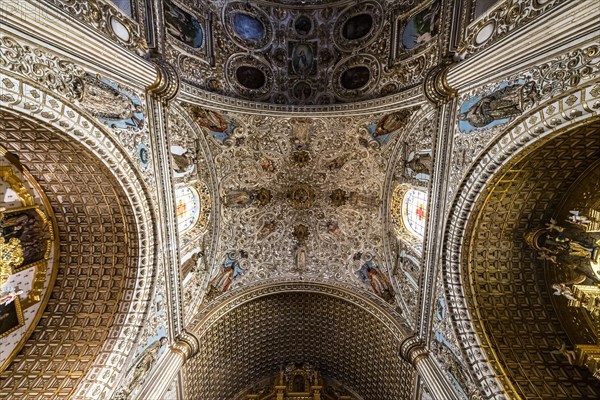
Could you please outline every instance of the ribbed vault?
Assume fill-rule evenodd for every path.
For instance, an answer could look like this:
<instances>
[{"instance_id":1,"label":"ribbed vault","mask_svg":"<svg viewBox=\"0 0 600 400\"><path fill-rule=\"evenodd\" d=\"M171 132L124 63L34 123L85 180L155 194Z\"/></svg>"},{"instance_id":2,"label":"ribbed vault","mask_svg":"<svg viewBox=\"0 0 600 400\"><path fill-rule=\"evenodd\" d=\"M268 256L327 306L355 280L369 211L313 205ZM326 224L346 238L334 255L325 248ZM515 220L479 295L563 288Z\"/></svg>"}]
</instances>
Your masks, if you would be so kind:
<instances>
[{"instance_id":1,"label":"ribbed vault","mask_svg":"<svg viewBox=\"0 0 600 400\"><path fill-rule=\"evenodd\" d=\"M556 218L556 212L575 181L600 158L600 123L596 122L565 133L546 142L533 151L521 156L512 166L505 168L489 185L474 213L476 217L470 224L473 230L468 251L464 252L468 268L463 271L466 290L475 327L488 352L488 357L499 372L504 371L508 383L518 395L529 399L600 398L600 383L592 378L587 370L571 365L558 350L562 345L571 346L575 344L563 320L558 319L547 278L549 265L545 265L525 243L523 237L527 231L544 225L552 218ZM594 341L594 335L580 327L580 333L590 341Z\"/></svg>"},{"instance_id":2,"label":"ribbed vault","mask_svg":"<svg viewBox=\"0 0 600 400\"><path fill-rule=\"evenodd\" d=\"M186 390L183 398L211 400L231 399L242 390L276 374L279 368L292 362L312 364L326 377L334 379L360 395L365 400L394 400L410 398L413 379L412 367L400 358L398 339L381 320L352 302L326 294L306 292L283 292L260 297L237 306L222 316L202 334L200 352L186 364L183 375Z\"/></svg>"},{"instance_id":3,"label":"ribbed vault","mask_svg":"<svg viewBox=\"0 0 600 400\"><path fill-rule=\"evenodd\" d=\"M74 391L101 351L111 332L125 322L124 316L132 299L126 297L127 289L134 288L138 255L136 225L131 207L123 190L105 165L76 142L63 138L60 133L6 112L0 112L0 142L26 166L45 192L56 215L60 242L60 254L58 275L47 307L36 329L14 361L0 377L0 398L38 399L47 397L50 392L54 398L72 398Z\"/></svg>"}]
</instances>

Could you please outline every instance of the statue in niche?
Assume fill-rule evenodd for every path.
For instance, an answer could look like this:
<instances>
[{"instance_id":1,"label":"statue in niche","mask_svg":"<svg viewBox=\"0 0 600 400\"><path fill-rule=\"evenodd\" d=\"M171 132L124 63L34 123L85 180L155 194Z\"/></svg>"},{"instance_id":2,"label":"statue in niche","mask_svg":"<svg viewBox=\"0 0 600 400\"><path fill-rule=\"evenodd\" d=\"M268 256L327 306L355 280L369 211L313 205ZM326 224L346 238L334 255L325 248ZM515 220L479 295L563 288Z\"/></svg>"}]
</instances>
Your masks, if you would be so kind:
<instances>
[{"instance_id":1,"label":"statue in niche","mask_svg":"<svg viewBox=\"0 0 600 400\"><path fill-rule=\"evenodd\" d=\"M490 127L507 121L522 114L528 108L534 105L538 98L536 86L534 82L521 82L513 84L503 84L500 88L472 103L475 98L465 101L461 107L459 119L471 127L458 124L463 132L468 132L474 128Z\"/></svg>"},{"instance_id":2,"label":"statue in niche","mask_svg":"<svg viewBox=\"0 0 600 400\"><path fill-rule=\"evenodd\" d=\"M173 158L174 166L174 171L181 174L189 172L196 161L196 156L195 152L192 152L186 149L186 151L181 154L171 153Z\"/></svg>"},{"instance_id":3,"label":"statue in niche","mask_svg":"<svg viewBox=\"0 0 600 400\"><path fill-rule=\"evenodd\" d=\"M296 120L292 122L292 143L297 150L307 149L309 145L310 141L310 134L311 122L304 120Z\"/></svg>"},{"instance_id":4,"label":"statue in niche","mask_svg":"<svg viewBox=\"0 0 600 400\"><path fill-rule=\"evenodd\" d=\"M264 223L259 230L256 236L257 240L261 241L265 239L272 234L276 230L277 226L277 224L275 220L271 220Z\"/></svg>"},{"instance_id":5,"label":"statue in niche","mask_svg":"<svg viewBox=\"0 0 600 400\"><path fill-rule=\"evenodd\" d=\"M228 207L243 207L252 205L265 206L271 202L272 194L269 189L262 188L255 191L249 190L230 190L225 193L223 197L223 204Z\"/></svg>"},{"instance_id":6,"label":"statue in niche","mask_svg":"<svg viewBox=\"0 0 600 400\"><path fill-rule=\"evenodd\" d=\"M295 246L294 251L295 266L292 272L303 272L307 271L307 258L306 249L304 245L299 244Z\"/></svg>"},{"instance_id":7,"label":"statue in niche","mask_svg":"<svg viewBox=\"0 0 600 400\"><path fill-rule=\"evenodd\" d=\"M223 202L225 206L232 207L242 207L250 205L254 199L252 193L247 190L231 190L226 192L223 198Z\"/></svg>"},{"instance_id":8,"label":"statue in niche","mask_svg":"<svg viewBox=\"0 0 600 400\"><path fill-rule=\"evenodd\" d=\"M157 361L160 350L167 342L167 337L162 337L151 344L137 357L125 378L124 383L120 390L115 394L114 399L121 400L129 399L132 392L144 382L149 372Z\"/></svg>"}]
</instances>

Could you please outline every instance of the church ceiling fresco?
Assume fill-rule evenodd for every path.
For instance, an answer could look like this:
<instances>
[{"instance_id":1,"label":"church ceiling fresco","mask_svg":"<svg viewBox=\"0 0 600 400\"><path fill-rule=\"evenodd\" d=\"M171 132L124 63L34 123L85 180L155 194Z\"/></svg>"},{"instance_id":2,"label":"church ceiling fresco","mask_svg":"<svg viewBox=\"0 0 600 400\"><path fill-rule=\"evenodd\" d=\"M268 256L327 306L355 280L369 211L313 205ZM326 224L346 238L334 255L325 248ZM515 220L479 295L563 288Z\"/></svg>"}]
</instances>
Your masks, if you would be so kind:
<instances>
[{"instance_id":1,"label":"church ceiling fresco","mask_svg":"<svg viewBox=\"0 0 600 400\"><path fill-rule=\"evenodd\" d=\"M442 11L440 2L398 2L367 0L360 2L336 1L297 5L292 2L218 2L214 4L169 0L163 3L167 41L167 57L179 70L183 79L206 91L244 99L286 105L322 105L384 97L420 83L425 73L436 61L436 46Z\"/></svg>"},{"instance_id":2,"label":"church ceiling fresco","mask_svg":"<svg viewBox=\"0 0 600 400\"><path fill-rule=\"evenodd\" d=\"M230 289L261 279L300 277L346 282L372 291L388 301L393 301L394 293L389 277L383 245L383 183L389 158L396 140L410 120L413 110L403 110L385 115L374 115L357 118L278 118L229 113L224 114L184 103L184 108L202 130L212 151L219 186L217 194L221 201L219 243L209 285L209 296L213 297Z\"/></svg>"}]
</instances>

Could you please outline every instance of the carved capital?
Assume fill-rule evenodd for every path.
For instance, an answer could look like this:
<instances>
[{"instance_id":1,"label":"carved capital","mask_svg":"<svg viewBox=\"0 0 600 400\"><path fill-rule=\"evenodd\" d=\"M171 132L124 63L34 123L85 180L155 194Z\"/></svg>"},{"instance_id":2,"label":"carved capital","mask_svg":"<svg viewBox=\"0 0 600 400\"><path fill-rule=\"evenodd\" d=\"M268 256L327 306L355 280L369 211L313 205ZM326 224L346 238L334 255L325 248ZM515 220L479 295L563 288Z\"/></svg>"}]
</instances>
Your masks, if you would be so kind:
<instances>
[{"instance_id":1,"label":"carved capital","mask_svg":"<svg viewBox=\"0 0 600 400\"><path fill-rule=\"evenodd\" d=\"M177 337L175 345L173 347L175 351L178 351L183 354L184 358L186 360L192 357L198 353L200 345L198 338L190 332L183 330Z\"/></svg>"},{"instance_id":2,"label":"carved capital","mask_svg":"<svg viewBox=\"0 0 600 400\"><path fill-rule=\"evenodd\" d=\"M158 74L156 80L148 89L149 93L165 103L173 99L177 94L179 90L180 84L179 76L175 68L167 62L162 60L153 60L155 66L156 66Z\"/></svg>"},{"instance_id":3,"label":"carved capital","mask_svg":"<svg viewBox=\"0 0 600 400\"><path fill-rule=\"evenodd\" d=\"M420 360L428 356L429 353L426 347L424 342L419 338L415 336L406 339L401 343L400 348L400 356L410 363L415 367Z\"/></svg>"},{"instance_id":4,"label":"carved capital","mask_svg":"<svg viewBox=\"0 0 600 400\"><path fill-rule=\"evenodd\" d=\"M444 61L429 71L424 81L423 87L426 97L433 103L437 105L447 102L457 95L457 91L448 84L447 77L449 68L454 64L449 61Z\"/></svg>"}]
</instances>

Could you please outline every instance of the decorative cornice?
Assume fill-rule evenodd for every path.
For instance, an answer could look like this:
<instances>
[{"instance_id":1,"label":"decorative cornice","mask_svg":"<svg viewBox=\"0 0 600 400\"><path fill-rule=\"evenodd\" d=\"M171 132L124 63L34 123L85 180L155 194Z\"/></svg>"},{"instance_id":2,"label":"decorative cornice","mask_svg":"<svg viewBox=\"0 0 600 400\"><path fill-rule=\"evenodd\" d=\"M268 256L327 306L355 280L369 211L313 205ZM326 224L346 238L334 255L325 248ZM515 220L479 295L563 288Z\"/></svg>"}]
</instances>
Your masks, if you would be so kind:
<instances>
[{"instance_id":1,"label":"decorative cornice","mask_svg":"<svg viewBox=\"0 0 600 400\"><path fill-rule=\"evenodd\" d=\"M180 79L177 70L169 63L163 60L152 60L157 69L158 74L155 82L148 88L148 92L157 98L161 101L166 103L176 97L179 91L180 85Z\"/></svg>"},{"instance_id":2,"label":"decorative cornice","mask_svg":"<svg viewBox=\"0 0 600 400\"><path fill-rule=\"evenodd\" d=\"M425 79L423 85L423 89L426 96L431 102L437 105L447 102L457 95L457 90L453 88L448 84L447 77L448 71L453 64L451 61L444 61L430 70Z\"/></svg>"}]
</instances>

